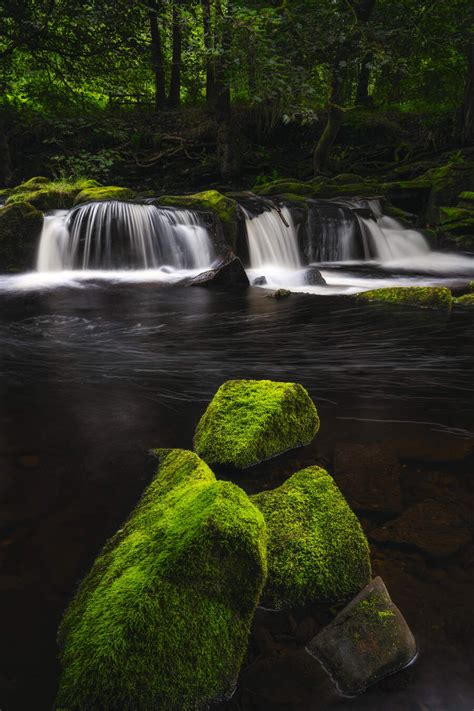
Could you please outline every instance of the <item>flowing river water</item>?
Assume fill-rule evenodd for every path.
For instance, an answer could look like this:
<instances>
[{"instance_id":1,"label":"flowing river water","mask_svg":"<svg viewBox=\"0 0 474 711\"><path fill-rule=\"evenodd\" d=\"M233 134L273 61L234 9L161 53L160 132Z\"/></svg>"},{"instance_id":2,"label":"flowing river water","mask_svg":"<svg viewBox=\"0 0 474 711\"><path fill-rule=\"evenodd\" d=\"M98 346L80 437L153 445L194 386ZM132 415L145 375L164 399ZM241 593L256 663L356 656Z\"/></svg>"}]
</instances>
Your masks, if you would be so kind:
<instances>
[{"instance_id":1,"label":"flowing river water","mask_svg":"<svg viewBox=\"0 0 474 711\"><path fill-rule=\"evenodd\" d=\"M193 431L207 402L222 382L231 378L266 378L303 383L316 403L322 427L313 444L233 477L249 493L277 485L295 470L315 462L333 471L334 455L343 444L377 444L395 453L401 463L402 506L404 511L427 499L447 508L446 537L471 524L453 521L453 508L462 518L474 502L472 447L474 443L474 322L468 309L456 307L452 313L357 303L341 289L324 288L324 298L299 292L282 301L268 298L266 289L253 288L227 293L197 288L171 287L171 273L158 271L112 272L50 272L0 278L1 417L0 442L0 708L4 711L51 709L58 675L56 633L62 612L104 541L119 527L154 473L149 450L156 447L192 447ZM222 707L230 710L279 709L294 711L342 707L350 709L470 709L474 708L472 595L474 590L474 547L471 539L448 557L428 556L415 546L371 543L374 572L381 575L415 633L421 654L414 666L355 699L342 699L303 648L319 625L318 610L298 610L289 615L258 612L249 654L235 697ZM381 274L375 268L333 263L324 273L331 279L350 279L352 292L359 280L372 284ZM367 534L387 521L363 512L359 514ZM418 281L466 279L458 272L417 277ZM272 639L269 650L262 649L260 629Z\"/></svg>"}]
</instances>

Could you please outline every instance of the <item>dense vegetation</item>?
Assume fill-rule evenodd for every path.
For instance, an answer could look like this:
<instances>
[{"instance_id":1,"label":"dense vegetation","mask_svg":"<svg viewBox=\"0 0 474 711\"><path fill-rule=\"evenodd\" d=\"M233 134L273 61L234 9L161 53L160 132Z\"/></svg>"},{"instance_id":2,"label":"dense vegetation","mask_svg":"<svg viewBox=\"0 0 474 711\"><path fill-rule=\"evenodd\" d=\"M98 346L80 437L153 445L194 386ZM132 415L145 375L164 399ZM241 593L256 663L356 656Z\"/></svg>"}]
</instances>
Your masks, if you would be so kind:
<instances>
[{"instance_id":1,"label":"dense vegetation","mask_svg":"<svg viewBox=\"0 0 474 711\"><path fill-rule=\"evenodd\" d=\"M52 177L86 177L107 180L118 175L144 186L180 184L185 187L223 183L235 184L289 174L309 179L313 172L340 172L356 166L359 174L383 170L391 162L470 145L474 129L474 12L472 0L445 2L396 0L153 0L131 3L127 0L92 0L79 4L67 0L0 0L2 31L0 38L0 184L10 184L46 171Z\"/></svg>"}]
</instances>

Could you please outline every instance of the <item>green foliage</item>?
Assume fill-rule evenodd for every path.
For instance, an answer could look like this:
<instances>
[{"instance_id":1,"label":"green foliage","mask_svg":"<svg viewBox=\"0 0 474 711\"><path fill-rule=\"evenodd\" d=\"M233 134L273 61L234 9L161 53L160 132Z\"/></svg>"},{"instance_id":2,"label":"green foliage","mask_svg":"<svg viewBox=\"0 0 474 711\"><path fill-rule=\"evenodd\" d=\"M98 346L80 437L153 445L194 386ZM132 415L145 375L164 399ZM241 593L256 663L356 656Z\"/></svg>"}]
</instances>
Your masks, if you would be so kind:
<instances>
[{"instance_id":1,"label":"green foliage","mask_svg":"<svg viewBox=\"0 0 474 711\"><path fill-rule=\"evenodd\" d=\"M305 389L300 384L275 382L267 380L230 380L221 386L202 417L195 432L194 443L195 450L210 464L229 464L243 469L294 447L305 445L312 441L319 428L319 420L315 406Z\"/></svg>"},{"instance_id":2,"label":"green foliage","mask_svg":"<svg viewBox=\"0 0 474 711\"><path fill-rule=\"evenodd\" d=\"M357 519L332 479L325 470L313 466L296 473L277 489L263 492L251 497L252 502L262 511L267 525L268 535L268 578L262 597L262 605L273 608L293 607L315 602L333 603L345 601L355 595L370 581L371 573L368 543Z\"/></svg>"},{"instance_id":3,"label":"green foliage","mask_svg":"<svg viewBox=\"0 0 474 711\"><path fill-rule=\"evenodd\" d=\"M119 154L114 149L103 149L95 152L91 152L86 150L81 150L76 153L63 155L59 154L51 157L56 171L61 175L68 176L73 179L79 176L87 175L95 179L103 181L109 177L114 166L119 159Z\"/></svg>"},{"instance_id":4,"label":"green foliage","mask_svg":"<svg viewBox=\"0 0 474 711\"><path fill-rule=\"evenodd\" d=\"M100 708L104 711L148 711L152 709L194 711L220 699L232 692L246 648L252 618L266 576L265 525L262 515L238 487L228 482L217 481L209 468L194 453L181 450L156 450L161 462L157 474L125 524L106 544L67 610L60 629L62 675L56 705L71 711Z\"/></svg>"},{"instance_id":5,"label":"green foliage","mask_svg":"<svg viewBox=\"0 0 474 711\"><path fill-rule=\"evenodd\" d=\"M356 296L360 301L375 302L383 302L387 303L430 308L445 309L451 309L452 301L452 296L450 290L444 287L396 287L392 288L384 288L363 292Z\"/></svg>"}]
</instances>

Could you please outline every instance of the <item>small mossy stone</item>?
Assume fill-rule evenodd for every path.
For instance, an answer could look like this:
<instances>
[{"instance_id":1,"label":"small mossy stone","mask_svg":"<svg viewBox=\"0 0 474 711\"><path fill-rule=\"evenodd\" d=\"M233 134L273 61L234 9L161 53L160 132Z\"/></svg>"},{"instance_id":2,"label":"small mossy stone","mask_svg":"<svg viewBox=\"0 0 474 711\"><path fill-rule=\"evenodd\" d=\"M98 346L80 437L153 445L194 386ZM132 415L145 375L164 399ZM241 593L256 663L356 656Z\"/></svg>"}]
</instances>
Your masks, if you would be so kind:
<instances>
[{"instance_id":1,"label":"small mossy stone","mask_svg":"<svg viewBox=\"0 0 474 711\"><path fill-rule=\"evenodd\" d=\"M195 432L194 443L195 450L208 464L229 465L243 469L290 449L311 443L319 428L319 420L316 408L308 393L300 384L259 380L230 380L221 386L202 417Z\"/></svg>"},{"instance_id":2,"label":"small mossy stone","mask_svg":"<svg viewBox=\"0 0 474 711\"><path fill-rule=\"evenodd\" d=\"M275 609L288 608L315 602L334 603L348 600L362 589L370 580L371 572L368 543L357 518L350 508L331 476L324 469L314 466L295 473L281 486L276 489L262 492L251 497L252 502L262 511L267 525L268 539L268 577L261 601L262 605Z\"/></svg>"},{"instance_id":3,"label":"small mossy stone","mask_svg":"<svg viewBox=\"0 0 474 711\"><path fill-rule=\"evenodd\" d=\"M82 189L77 195L74 201L75 205L87 202L94 202L110 200L120 200L124 201L134 199L136 195L134 191L128 188L113 186L105 186L101 187L93 187Z\"/></svg>"},{"instance_id":4,"label":"small mossy stone","mask_svg":"<svg viewBox=\"0 0 474 711\"><path fill-rule=\"evenodd\" d=\"M55 707L75 711L98 709L106 711L147 711L151 709L193 711L204 708L232 694L247 646L251 622L266 574L265 524L262 515L242 490L229 482L217 481L208 466L193 452L181 450L157 450L160 462L157 474L123 527L107 542L65 613L59 633L62 671Z\"/></svg>"},{"instance_id":5,"label":"small mossy stone","mask_svg":"<svg viewBox=\"0 0 474 711\"><path fill-rule=\"evenodd\" d=\"M23 202L0 208L0 272L14 272L30 270L34 268L34 259L43 223L43 215L29 203Z\"/></svg>"},{"instance_id":6,"label":"small mossy stone","mask_svg":"<svg viewBox=\"0 0 474 711\"><path fill-rule=\"evenodd\" d=\"M277 300L289 297L291 295L291 291L282 288L277 290L276 291L266 295L268 299L269 298L277 299Z\"/></svg>"},{"instance_id":7,"label":"small mossy stone","mask_svg":"<svg viewBox=\"0 0 474 711\"><path fill-rule=\"evenodd\" d=\"M452 303L452 296L450 290L444 287L395 287L391 288L384 288L363 292L357 295L358 300L370 302L383 302L387 303L441 309L451 309Z\"/></svg>"}]
</instances>

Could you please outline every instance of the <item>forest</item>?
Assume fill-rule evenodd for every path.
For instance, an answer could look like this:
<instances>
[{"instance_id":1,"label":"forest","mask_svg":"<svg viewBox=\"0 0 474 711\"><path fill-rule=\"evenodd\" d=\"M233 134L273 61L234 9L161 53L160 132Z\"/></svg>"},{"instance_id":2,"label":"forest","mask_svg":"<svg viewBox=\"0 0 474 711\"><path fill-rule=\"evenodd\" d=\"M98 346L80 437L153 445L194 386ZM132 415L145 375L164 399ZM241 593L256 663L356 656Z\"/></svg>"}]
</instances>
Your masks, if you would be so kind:
<instances>
[{"instance_id":1,"label":"forest","mask_svg":"<svg viewBox=\"0 0 474 711\"><path fill-rule=\"evenodd\" d=\"M474 179L474 0L57 0L0 0L0 711L474 711Z\"/></svg>"}]
</instances>

